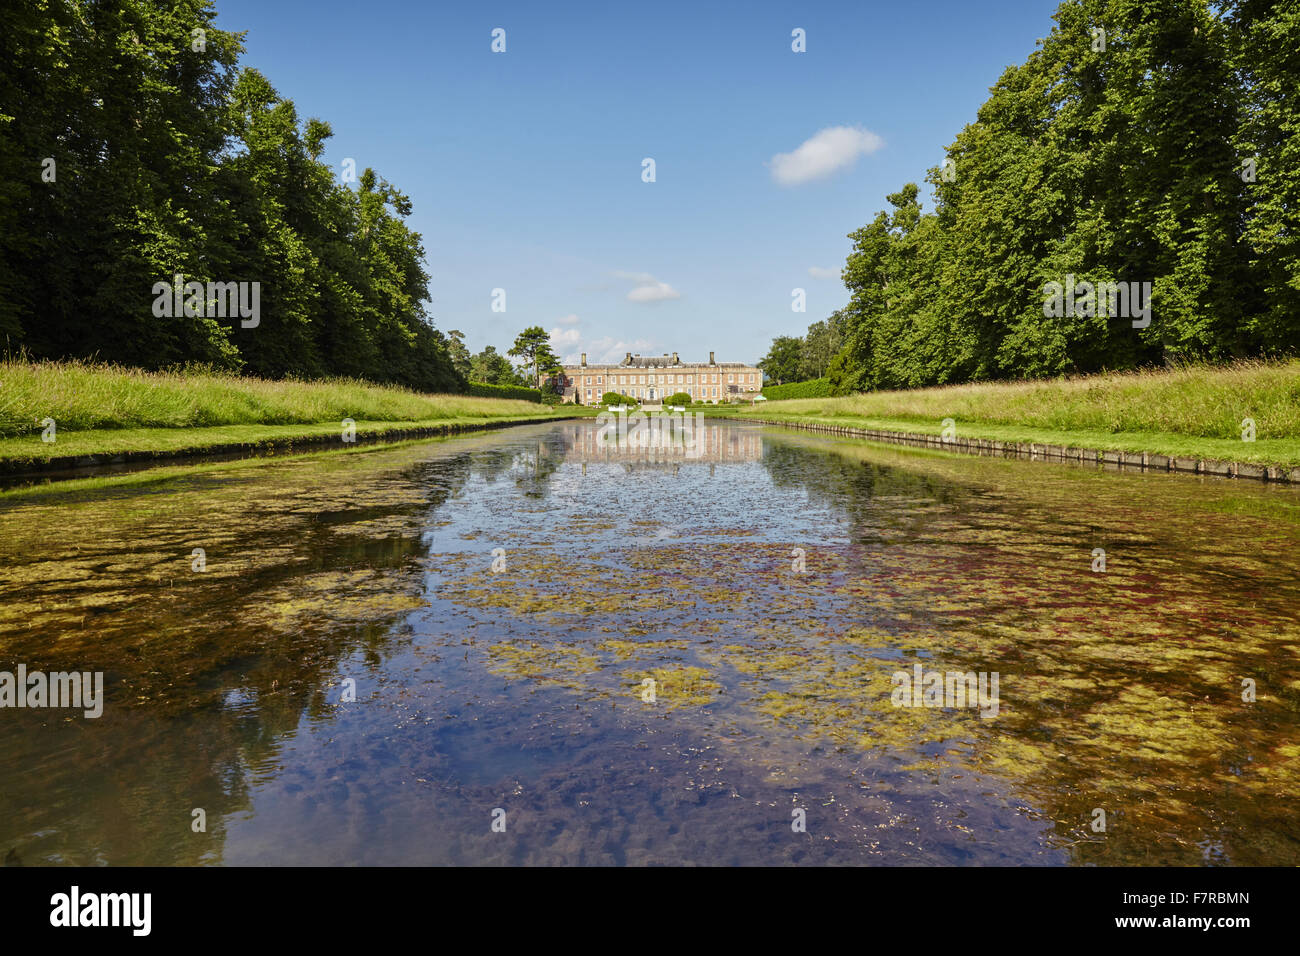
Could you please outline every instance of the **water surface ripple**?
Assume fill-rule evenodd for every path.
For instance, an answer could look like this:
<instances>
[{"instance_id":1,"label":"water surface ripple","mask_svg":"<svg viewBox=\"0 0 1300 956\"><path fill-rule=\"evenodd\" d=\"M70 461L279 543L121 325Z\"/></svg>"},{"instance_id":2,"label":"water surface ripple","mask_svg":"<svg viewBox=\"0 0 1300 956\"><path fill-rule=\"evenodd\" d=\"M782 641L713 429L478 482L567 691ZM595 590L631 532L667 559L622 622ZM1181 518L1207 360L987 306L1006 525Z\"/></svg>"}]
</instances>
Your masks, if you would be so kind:
<instances>
[{"instance_id":1,"label":"water surface ripple","mask_svg":"<svg viewBox=\"0 0 1300 956\"><path fill-rule=\"evenodd\" d=\"M594 422L550 423L468 438L242 463L0 495L0 671L104 671L106 700L102 718L53 709L0 709L0 853L10 864L1300 864L1300 496L1295 489L1182 476L1113 474L1071 466L964 457L718 421L706 425L702 453L601 447ZM922 670L999 673L999 713L988 719L969 707L895 707L892 676ZM191 570L194 548L204 549L206 571ZM1094 549L1105 549L1106 571L1094 571Z\"/></svg>"}]
</instances>

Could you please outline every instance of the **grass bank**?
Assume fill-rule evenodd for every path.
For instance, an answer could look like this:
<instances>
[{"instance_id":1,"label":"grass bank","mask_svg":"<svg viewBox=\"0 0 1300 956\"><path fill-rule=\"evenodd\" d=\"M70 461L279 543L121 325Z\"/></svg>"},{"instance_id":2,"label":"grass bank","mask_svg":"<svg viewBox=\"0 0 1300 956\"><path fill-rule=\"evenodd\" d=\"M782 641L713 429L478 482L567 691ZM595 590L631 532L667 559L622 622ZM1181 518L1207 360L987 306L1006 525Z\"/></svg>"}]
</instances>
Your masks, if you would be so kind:
<instances>
[{"instance_id":1,"label":"grass bank","mask_svg":"<svg viewBox=\"0 0 1300 956\"><path fill-rule=\"evenodd\" d=\"M1169 371L1108 374L1049 381L968 384L948 387L778 401L721 412L729 416L940 435L948 418L960 437L1216 459L1293 467L1300 466L1300 360L1282 363L1245 362L1226 366L1193 366ZM1243 420L1254 420L1255 441L1243 441Z\"/></svg>"},{"instance_id":2,"label":"grass bank","mask_svg":"<svg viewBox=\"0 0 1300 956\"><path fill-rule=\"evenodd\" d=\"M35 469L71 458L127 456L180 456L236 447L252 449L292 446L342 435L343 419L352 419L359 440L393 434L481 427L511 421L545 420L565 413L533 402L461 395L429 395L352 380L274 381L207 371L157 373L83 362L35 363L17 359L0 360L0 468L9 471ZM42 440L52 420L54 442Z\"/></svg>"}]
</instances>

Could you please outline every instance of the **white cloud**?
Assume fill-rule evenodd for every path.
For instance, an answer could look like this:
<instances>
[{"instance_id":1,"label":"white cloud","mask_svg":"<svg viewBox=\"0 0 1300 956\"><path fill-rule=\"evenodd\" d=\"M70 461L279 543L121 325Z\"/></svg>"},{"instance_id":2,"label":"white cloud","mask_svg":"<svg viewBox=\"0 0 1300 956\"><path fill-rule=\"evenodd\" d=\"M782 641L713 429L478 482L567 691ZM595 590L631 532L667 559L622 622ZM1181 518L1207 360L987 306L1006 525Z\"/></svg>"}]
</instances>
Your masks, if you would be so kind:
<instances>
[{"instance_id":1,"label":"white cloud","mask_svg":"<svg viewBox=\"0 0 1300 956\"><path fill-rule=\"evenodd\" d=\"M616 277L634 282L636 286L625 296L629 302L646 303L681 298L680 293L668 284L647 273L625 272L617 271L613 273Z\"/></svg>"},{"instance_id":2,"label":"white cloud","mask_svg":"<svg viewBox=\"0 0 1300 956\"><path fill-rule=\"evenodd\" d=\"M580 318L575 314L570 314L556 320L559 325L568 325L570 326L579 324Z\"/></svg>"},{"instance_id":3,"label":"white cloud","mask_svg":"<svg viewBox=\"0 0 1300 956\"><path fill-rule=\"evenodd\" d=\"M564 355L562 360L565 365L575 365L579 363L581 351L587 351L588 364L616 364L622 361L627 352L642 354L651 354L656 347L651 340L639 339L631 342L606 336L586 343L583 347Z\"/></svg>"},{"instance_id":4,"label":"white cloud","mask_svg":"<svg viewBox=\"0 0 1300 956\"><path fill-rule=\"evenodd\" d=\"M667 300L680 298L680 293L666 283L661 281L637 287L630 291L627 296L628 301L641 303Z\"/></svg>"},{"instance_id":5,"label":"white cloud","mask_svg":"<svg viewBox=\"0 0 1300 956\"><path fill-rule=\"evenodd\" d=\"M575 328L563 329L557 327L550 330L550 344L555 348L560 348L569 347L577 344L581 339L581 331Z\"/></svg>"},{"instance_id":6,"label":"white cloud","mask_svg":"<svg viewBox=\"0 0 1300 956\"><path fill-rule=\"evenodd\" d=\"M853 164L859 156L871 154L883 147L884 141L880 136L866 129L842 126L824 128L792 151L775 155L770 162L773 178L782 185L796 185L826 177Z\"/></svg>"},{"instance_id":7,"label":"white cloud","mask_svg":"<svg viewBox=\"0 0 1300 956\"><path fill-rule=\"evenodd\" d=\"M815 266L811 266L808 270L811 277L818 279L834 279L841 277L841 271L838 269L832 269Z\"/></svg>"}]
</instances>

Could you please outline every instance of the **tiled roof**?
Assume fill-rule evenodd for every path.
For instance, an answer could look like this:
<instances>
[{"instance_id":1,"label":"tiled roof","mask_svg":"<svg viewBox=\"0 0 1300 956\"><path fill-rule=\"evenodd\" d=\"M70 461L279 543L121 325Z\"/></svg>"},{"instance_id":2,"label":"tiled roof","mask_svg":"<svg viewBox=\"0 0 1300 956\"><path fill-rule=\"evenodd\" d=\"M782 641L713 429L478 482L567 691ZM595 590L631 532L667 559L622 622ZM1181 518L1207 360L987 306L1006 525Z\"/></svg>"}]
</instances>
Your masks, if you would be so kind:
<instances>
[{"instance_id":1,"label":"tiled roof","mask_svg":"<svg viewBox=\"0 0 1300 956\"><path fill-rule=\"evenodd\" d=\"M702 369L719 368L756 368L748 363L722 361L711 364L707 362L673 362L670 355L650 357L633 356L631 360L616 364L592 364L582 365L578 363L566 364L565 369L609 370L662 368L683 369L698 368Z\"/></svg>"}]
</instances>

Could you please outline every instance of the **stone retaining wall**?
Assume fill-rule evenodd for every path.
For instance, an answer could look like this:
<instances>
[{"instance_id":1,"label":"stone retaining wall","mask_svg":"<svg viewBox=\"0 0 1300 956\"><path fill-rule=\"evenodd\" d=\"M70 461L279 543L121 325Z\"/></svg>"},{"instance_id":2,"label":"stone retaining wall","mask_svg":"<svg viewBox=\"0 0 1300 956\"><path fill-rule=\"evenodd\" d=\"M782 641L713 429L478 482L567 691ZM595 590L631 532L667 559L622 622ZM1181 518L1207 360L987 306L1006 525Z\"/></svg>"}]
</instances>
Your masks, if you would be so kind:
<instances>
[{"instance_id":1,"label":"stone retaining wall","mask_svg":"<svg viewBox=\"0 0 1300 956\"><path fill-rule=\"evenodd\" d=\"M1038 443L1021 443L957 437L944 439L940 436L841 426L747 418L733 418L738 421L837 434L880 441L972 454L1036 460L1054 460L1100 465L1118 470L1179 472L1300 484L1300 469L1240 462L1168 456L1145 452L1138 453L1080 448Z\"/></svg>"}]
</instances>

